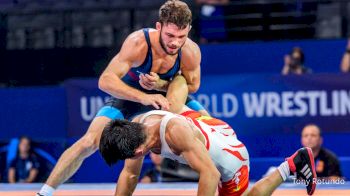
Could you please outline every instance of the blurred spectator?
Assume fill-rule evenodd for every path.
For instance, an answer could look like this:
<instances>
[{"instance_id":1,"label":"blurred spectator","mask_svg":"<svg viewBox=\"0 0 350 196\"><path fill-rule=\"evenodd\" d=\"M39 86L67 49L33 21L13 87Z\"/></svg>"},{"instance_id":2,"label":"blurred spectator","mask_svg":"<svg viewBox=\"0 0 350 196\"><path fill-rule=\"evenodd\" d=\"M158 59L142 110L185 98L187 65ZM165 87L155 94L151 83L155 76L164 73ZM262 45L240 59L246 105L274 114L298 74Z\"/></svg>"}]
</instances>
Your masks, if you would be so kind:
<instances>
[{"instance_id":1,"label":"blurred spectator","mask_svg":"<svg viewBox=\"0 0 350 196\"><path fill-rule=\"evenodd\" d=\"M221 41L225 41L227 37L226 29L225 24L225 18L224 9L223 5L227 5L229 2L229 0L196 0L197 5L201 5L199 25L200 31L200 42L203 43Z\"/></svg>"},{"instance_id":2,"label":"blurred spectator","mask_svg":"<svg viewBox=\"0 0 350 196\"><path fill-rule=\"evenodd\" d=\"M8 173L8 177L9 183L17 183L15 182L24 183L31 183L35 181L37 176L39 167L39 163L36 157L32 152L31 145L31 140L27 137L24 136L19 139L19 142L17 154L16 158L10 163L10 167Z\"/></svg>"},{"instance_id":3,"label":"blurred spectator","mask_svg":"<svg viewBox=\"0 0 350 196\"><path fill-rule=\"evenodd\" d=\"M308 68L304 66L305 58L304 53L301 48L297 47L294 47L289 55L286 55L284 59L284 66L282 72L283 75L287 75L292 74L300 75L308 73L311 73L311 69Z\"/></svg>"},{"instance_id":4,"label":"blurred spectator","mask_svg":"<svg viewBox=\"0 0 350 196\"><path fill-rule=\"evenodd\" d=\"M322 178L327 178L333 180L335 180L341 177L340 165L338 160L335 154L329 150L323 147L322 146L323 140L321 130L318 126L313 124L309 124L303 128L301 138L301 142L304 148L305 147L309 147L312 149L315 159L315 163L316 167L317 177Z\"/></svg>"},{"instance_id":5,"label":"blurred spectator","mask_svg":"<svg viewBox=\"0 0 350 196\"><path fill-rule=\"evenodd\" d=\"M154 167L146 172L144 176L143 177L140 182L143 183L160 182L162 181L161 176L161 166L163 159L161 156L152 152L151 151L150 156L151 160L154 165Z\"/></svg>"},{"instance_id":6,"label":"blurred spectator","mask_svg":"<svg viewBox=\"0 0 350 196\"><path fill-rule=\"evenodd\" d=\"M346 51L343 56L340 67L342 72L347 73L349 73L350 71L350 39L349 37L346 49Z\"/></svg>"}]
</instances>

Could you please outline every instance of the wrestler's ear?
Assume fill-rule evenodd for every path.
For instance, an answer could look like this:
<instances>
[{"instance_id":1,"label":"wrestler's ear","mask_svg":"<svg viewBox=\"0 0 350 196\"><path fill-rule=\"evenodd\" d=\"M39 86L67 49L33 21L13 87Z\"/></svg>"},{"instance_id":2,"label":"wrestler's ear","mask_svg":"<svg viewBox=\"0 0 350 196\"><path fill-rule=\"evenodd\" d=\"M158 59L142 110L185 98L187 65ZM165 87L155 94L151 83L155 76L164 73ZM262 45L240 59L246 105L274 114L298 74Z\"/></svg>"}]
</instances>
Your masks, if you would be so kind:
<instances>
[{"instance_id":1,"label":"wrestler's ear","mask_svg":"<svg viewBox=\"0 0 350 196\"><path fill-rule=\"evenodd\" d=\"M160 22L156 22L156 28L159 32L161 30L162 24Z\"/></svg>"}]
</instances>

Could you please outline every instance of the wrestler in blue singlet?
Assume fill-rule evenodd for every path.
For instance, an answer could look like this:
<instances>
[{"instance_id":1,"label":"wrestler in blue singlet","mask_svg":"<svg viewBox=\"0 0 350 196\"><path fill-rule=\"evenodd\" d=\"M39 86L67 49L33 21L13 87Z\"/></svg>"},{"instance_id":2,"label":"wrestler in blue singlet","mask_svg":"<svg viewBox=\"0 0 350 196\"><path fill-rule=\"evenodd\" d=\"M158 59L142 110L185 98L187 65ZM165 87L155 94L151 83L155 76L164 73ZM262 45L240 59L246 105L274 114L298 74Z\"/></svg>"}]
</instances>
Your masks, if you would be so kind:
<instances>
[{"instance_id":1,"label":"wrestler in blue singlet","mask_svg":"<svg viewBox=\"0 0 350 196\"><path fill-rule=\"evenodd\" d=\"M138 114L156 109L152 106L145 106L140 103L120 99L112 97L106 102L105 106L100 109L96 116L105 116L111 119L131 119ZM143 31L148 47L147 55L144 61L140 66L130 69L128 73L121 80L132 87L144 92L148 94L163 94L165 97L165 93L163 92L152 90L147 90L141 87L139 83L139 73L150 73L152 66L152 52L149 34L148 29L143 29ZM181 53L181 48L178 53L178 56L173 67L166 73L162 74L158 74L160 79L169 81L178 73L180 69ZM186 101L186 105L192 109L197 111L205 109L204 107L194 100L188 97Z\"/></svg>"}]
</instances>

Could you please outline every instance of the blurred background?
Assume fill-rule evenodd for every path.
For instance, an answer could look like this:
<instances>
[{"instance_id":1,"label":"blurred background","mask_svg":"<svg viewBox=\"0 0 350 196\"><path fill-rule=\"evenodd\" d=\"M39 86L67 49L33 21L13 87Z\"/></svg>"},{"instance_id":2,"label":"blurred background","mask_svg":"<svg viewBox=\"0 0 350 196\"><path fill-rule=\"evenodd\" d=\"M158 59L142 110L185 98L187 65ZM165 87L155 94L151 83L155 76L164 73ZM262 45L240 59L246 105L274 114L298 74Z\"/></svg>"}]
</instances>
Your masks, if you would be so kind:
<instances>
[{"instance_id":1,"label":"blurred background","mask_svg":"<svg viewBox=\"0 0 350 196\"><path fill-rule=\"evenodd\" d=\"M317 172L330 176L350 179L350 152L348 142L350 138L350 73L350 45L348 41L350 20L350 1L340 0L187 0L193 12L193 26L190 37L199 44L202 52L202 81L200 89L193 97L203 104L212 115L226 121L235 129L239 139L247 146L251 159L251 180L258 180L273 166L277 166L286 157L302 146L311 146L315 152L325 152L316 158ZM14 177L13 171L24 167L20 157L31 157L31 170L20 172L26 182L28 175L34 176L30 182L44 182L62 152L84 134L91 120L108 96L97 89L97 79L110 60L118 51L123 41L130 32L147 27L154 27L158 17L158 10L163 0L0 0L0 182L20 182L20 176ZM197 176L187 168L170 161L160 159L152 155L145 160L142 176L149 176L149 180L142 177L142 182L159 181L195 181ZM122 162L110 169L102 160L98 152L85 161L80 169L68 182L115 182L122 167Z\"/></svg>"}]
</instances>

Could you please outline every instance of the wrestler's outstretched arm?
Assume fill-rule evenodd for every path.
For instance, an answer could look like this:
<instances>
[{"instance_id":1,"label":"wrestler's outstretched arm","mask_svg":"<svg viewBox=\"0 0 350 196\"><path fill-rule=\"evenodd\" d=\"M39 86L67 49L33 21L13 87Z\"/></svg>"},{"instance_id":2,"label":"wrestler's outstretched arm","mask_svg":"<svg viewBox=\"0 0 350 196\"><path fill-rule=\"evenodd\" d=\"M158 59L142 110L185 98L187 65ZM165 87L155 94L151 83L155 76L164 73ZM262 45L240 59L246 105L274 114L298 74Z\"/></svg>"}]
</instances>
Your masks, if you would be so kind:
<instances>
[{"instance_id":1,"label":"wrestler's outstretched arm","mask_svg":"<svg viewBox=\"0 0 350 196\"><path fill-rule=\"evenodd\" d=\"M135 189L138 182L138 180L142 166L144 156L139 158L135 159L127 159L126 158L124 167L118 179L118 181L115 194L117 196L131 196Z\"/></svg>"},{"instance_id":2,"label":"wrestler's outstretched arm","mask_svg":"<svg viewBox=\"0 0 350 196\"><path fill-rule=\"evenodd\" d=\"M175 118L170 120L167 126L167 130L165 136L166 141L171 149L175 154L182 155L187 162L191 168L198 172L199 174L198 190L197 195L204 196L214 196L220 179L220 174L212 161L206 148L200 140L195 137L194 132L191 126L184 120Z\"/></svg>"}]
</instances>

